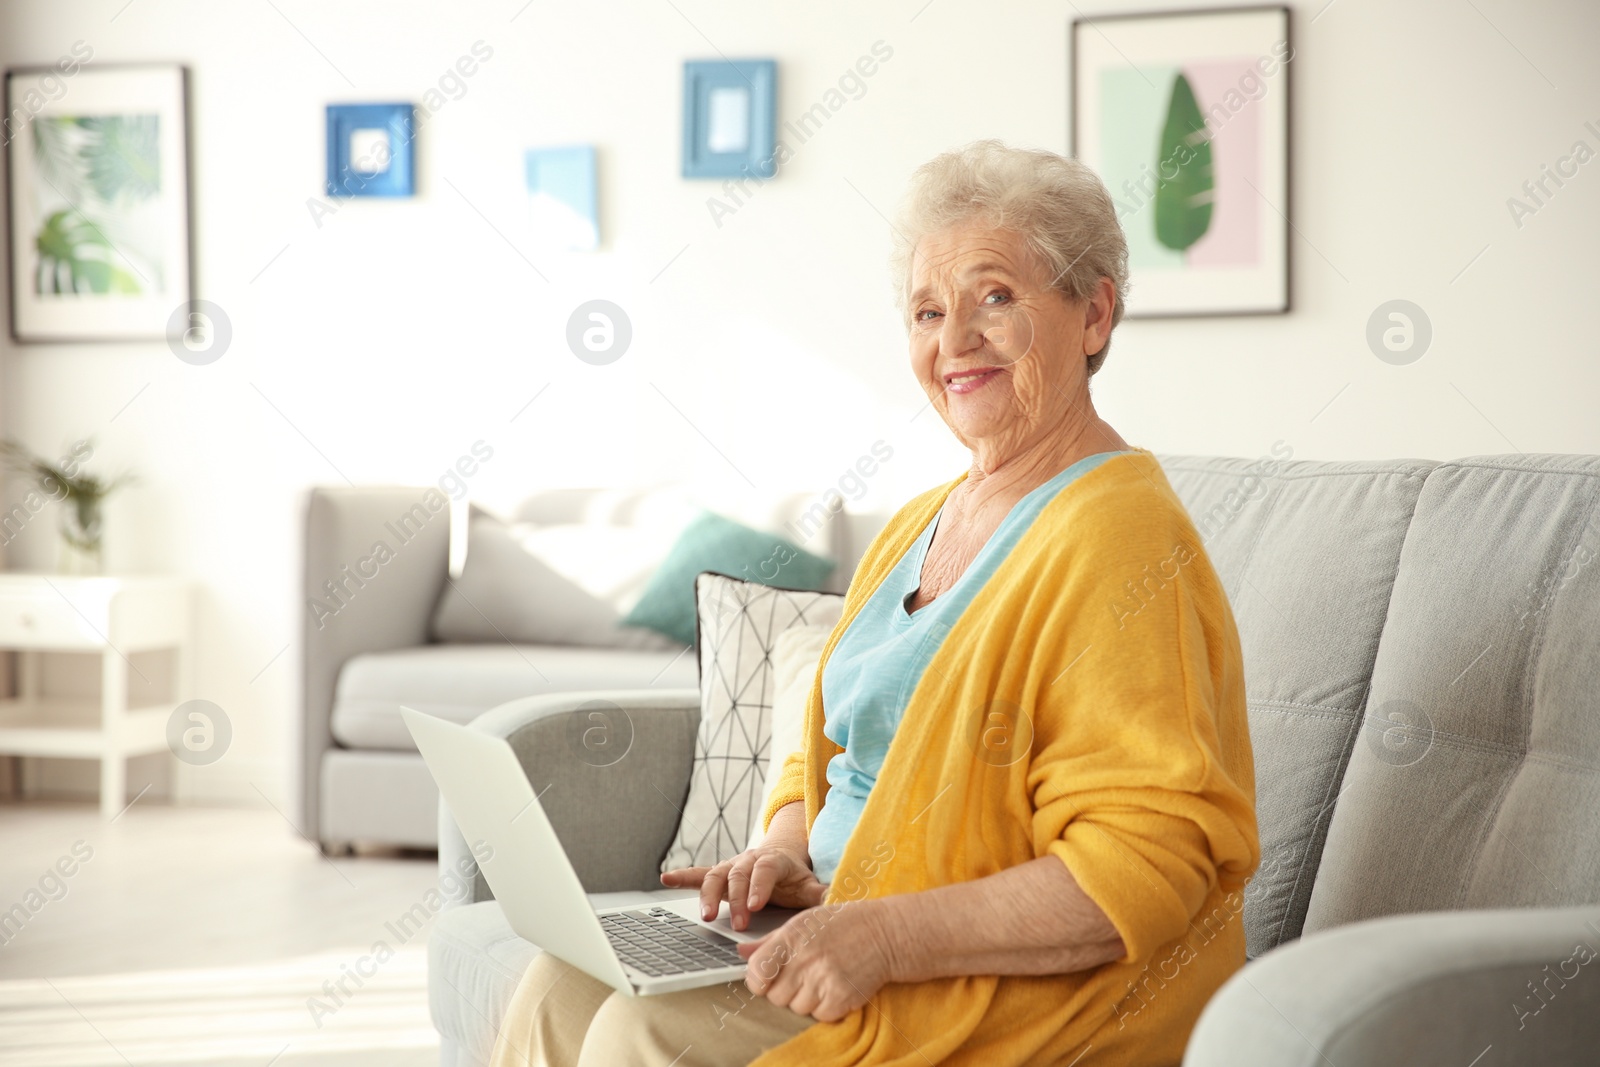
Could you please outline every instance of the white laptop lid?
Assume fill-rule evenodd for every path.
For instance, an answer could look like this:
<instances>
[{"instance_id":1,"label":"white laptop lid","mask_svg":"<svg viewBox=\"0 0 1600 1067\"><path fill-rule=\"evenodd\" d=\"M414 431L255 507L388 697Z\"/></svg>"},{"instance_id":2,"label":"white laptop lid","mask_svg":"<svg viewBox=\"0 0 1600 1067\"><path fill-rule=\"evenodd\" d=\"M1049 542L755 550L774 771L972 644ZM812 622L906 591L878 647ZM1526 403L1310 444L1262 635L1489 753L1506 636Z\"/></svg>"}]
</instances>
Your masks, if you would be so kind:
<instances>
[{"instance_id":1,"label":"white laptop lid","mask_svg":"<svg viewBox=\"0 0 1600 1067\"><path fill-rule=\"evenodd\" d=\"M483 840L491 846L494 855L479 864L515 933L553 955L621 991L635 992L520 764L507 741L402 706L401 714L462 832L469 841Z\"/></svg>"}]
</instances>

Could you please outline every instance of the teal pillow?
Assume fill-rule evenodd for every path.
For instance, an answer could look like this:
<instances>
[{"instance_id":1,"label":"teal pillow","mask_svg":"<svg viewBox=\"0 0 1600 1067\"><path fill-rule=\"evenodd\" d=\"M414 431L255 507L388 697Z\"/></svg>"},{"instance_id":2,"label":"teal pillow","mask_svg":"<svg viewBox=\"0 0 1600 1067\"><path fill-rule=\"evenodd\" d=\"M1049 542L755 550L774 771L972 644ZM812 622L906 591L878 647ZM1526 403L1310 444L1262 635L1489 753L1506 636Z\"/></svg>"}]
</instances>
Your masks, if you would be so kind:
<instances>
[{"instance_id":1,"label":"teal pillow","mask_svg":"<svg viewBox=\"0 0 1600 1067\"><path fill-rule=\"evenodd\" d=\"M774 587L817 592L836 565L835 561L809 553L781 537L753 529L708 511L699 515L683 532L622 624L649 628L690 646L696 644L696 620L695 577L702 572L713 571Z\"/></svg>"}]
</instances>

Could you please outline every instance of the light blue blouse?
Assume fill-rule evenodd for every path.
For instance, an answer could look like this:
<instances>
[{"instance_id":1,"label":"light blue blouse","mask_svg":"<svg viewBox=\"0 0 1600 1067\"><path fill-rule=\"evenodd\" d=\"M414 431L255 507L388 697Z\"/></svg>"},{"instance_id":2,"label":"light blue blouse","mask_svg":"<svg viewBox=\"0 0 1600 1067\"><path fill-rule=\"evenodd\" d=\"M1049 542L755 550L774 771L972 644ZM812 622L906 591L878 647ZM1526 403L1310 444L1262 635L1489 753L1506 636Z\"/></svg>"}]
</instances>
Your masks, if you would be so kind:
<instances>
[{"instance_id":1,"label":"light blue blouse","mask_svg":"<svg viewBox=\"0 0 1600 1067\"><path fill-rule=\"evenodd\" d=\"M1111 451L1085 457L1027 494L1015 505L954 584L932 602L911 613L906 604L920 586L923 563L944 509L935 516L844 632L823 670L824 735L844 749L827 764L828 793L811 830L808 846L817 878L825 884L833 880L848 840L858 822L907 703L933 657L964 610L1043 509L1075 479L1122 452Z\"/></svg>"}]
</instances>

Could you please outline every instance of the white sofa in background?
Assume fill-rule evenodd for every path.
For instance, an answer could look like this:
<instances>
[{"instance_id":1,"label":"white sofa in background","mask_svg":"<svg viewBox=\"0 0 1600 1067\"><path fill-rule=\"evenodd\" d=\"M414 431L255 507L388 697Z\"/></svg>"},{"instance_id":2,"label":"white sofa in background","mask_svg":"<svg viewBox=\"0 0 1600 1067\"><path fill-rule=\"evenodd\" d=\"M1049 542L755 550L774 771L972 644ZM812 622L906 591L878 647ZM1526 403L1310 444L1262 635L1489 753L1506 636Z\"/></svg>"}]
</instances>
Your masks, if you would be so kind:
<instances>
[{"instance_id":1,"label":"white sofa in background","mask_svg":"<svg viewBox=\"0 0 1600 1067\"><path fill-rule=\"evenodd\" d=\"M301 830L328 851L366 844L432 849L437 843L438 792L398 715L401 703L462 723L512 699L593 688L671 692L697 684L696 659L685 647L666 638L638 631L609 645L591 644L604 629L594 614L608 609L590 602L581 613L570 595L550 596L551 605L524 604L518 610L548 614L539 629L559 639L530 642L502 638L487 624L479 641L435 641L432 623L450 577L449 508L431 511L421 502L438 491L423 487L314 488L304 511L303 625L301 647ZM839 494L795 493L745 500L721 512L839 562L828 585L842 591L865 544L882 520L838 511ZM526 499L506 521L545 530L585 525L599 541L628 544L644 529L671 529L661 514L688 498L679 487L659 487L636 491L569 489L542 492ZM455 610L454 626L470 630L475 608ZM657 553L664 557L673 536L662 533ZM468 537L468 569L477 564Z\"/></svg>"}]
</instances>

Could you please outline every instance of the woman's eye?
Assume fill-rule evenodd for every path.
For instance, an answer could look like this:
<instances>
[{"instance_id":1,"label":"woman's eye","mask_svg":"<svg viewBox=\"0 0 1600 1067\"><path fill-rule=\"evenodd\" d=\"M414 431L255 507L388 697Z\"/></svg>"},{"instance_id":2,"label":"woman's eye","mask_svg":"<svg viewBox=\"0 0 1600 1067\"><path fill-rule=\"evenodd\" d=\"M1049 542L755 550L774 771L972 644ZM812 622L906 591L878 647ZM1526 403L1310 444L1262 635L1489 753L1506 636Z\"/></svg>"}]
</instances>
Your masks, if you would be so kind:
<instances>
[{"instance_id":1,"label":"woman's eye","mask_svg":"<svg viewBox=\"0 0 1600 1067\"><path fill-rule=\"evenodd\" d=\"M1009 299L1009 294L999 290L989 293L985 298L985 302L996 302L997 297L999 302L1003 302Z\"/></svg>"},{"instance_id":2,"label":"woman's eye","mask_svg":"<svg viewBox=\"0 0 1600 1067\"><path fill-rule=\"evenodd\" d=\"M937 310L931 309L922 309L917 312L915 316L915 321L920 322L929 321L929 318L938 314Z\"/></svg>"}]
</instances>

